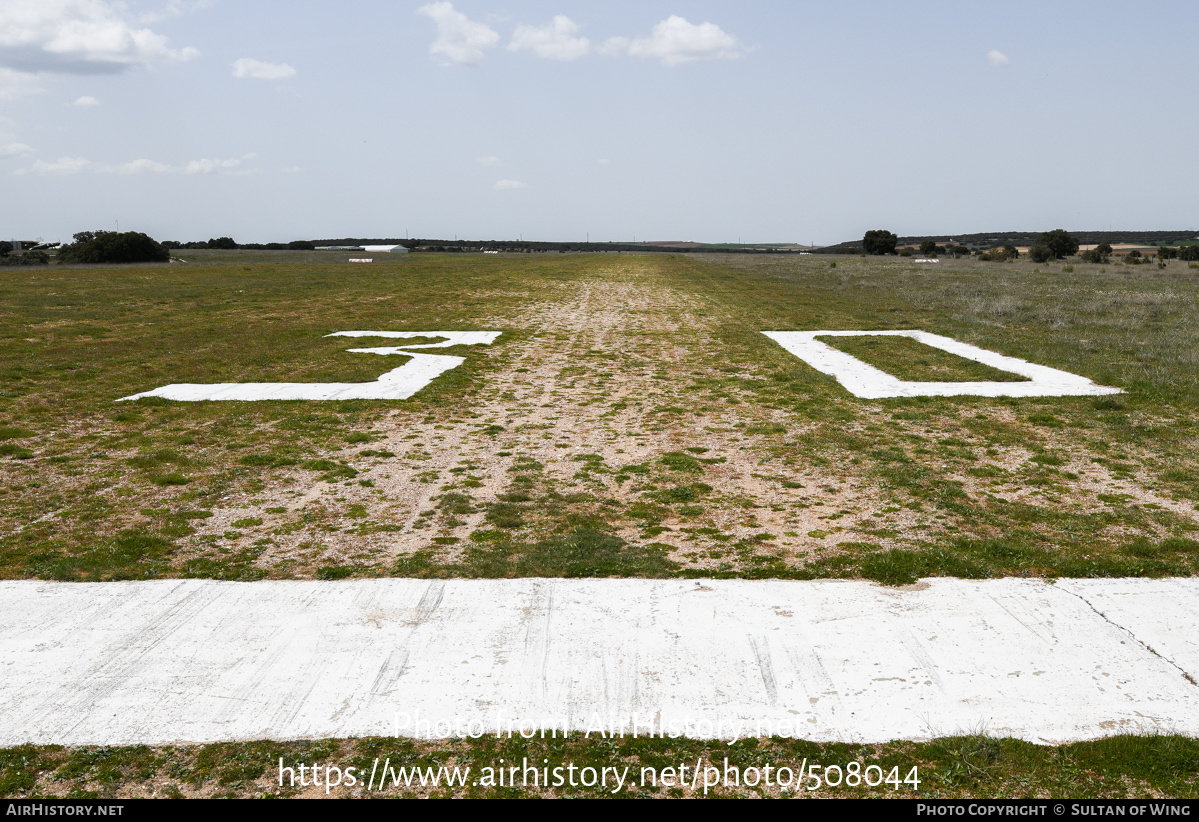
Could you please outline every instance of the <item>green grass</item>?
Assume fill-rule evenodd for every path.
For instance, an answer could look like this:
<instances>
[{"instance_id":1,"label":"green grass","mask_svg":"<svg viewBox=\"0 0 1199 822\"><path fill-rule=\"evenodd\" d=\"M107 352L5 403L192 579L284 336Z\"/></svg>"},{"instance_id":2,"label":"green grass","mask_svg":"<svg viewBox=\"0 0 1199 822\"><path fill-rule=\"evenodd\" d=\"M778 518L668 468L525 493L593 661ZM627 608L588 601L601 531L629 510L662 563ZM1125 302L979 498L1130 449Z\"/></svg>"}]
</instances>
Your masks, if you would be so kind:
<instances>
[{"instance_id":1,"label":"green grass","mask_svg":"<svg viewBox=\"0 0 1199 822\"><path fill-rule=\"evenodd\" d=\"M880 766L885 774L898 767L899 791L891 784L828 787L780 793L777 787L713 787L706 794L713 797L789 796L837 798L1195 798L1199 793L1199 741L1181 736L1120 736L1059 746L1040 746L1013 739L978 735L942 738L922 743L894 742L879 744L819 743L775 737L726 742L673 739L585 736L579 731L566 738L483 737L429 742L398 738L280 742L259 741L189 746L60 747L28 745L0 750L0 796L11 798L38 797L91 798L151 796L168 797L283 797L324 794L324 789L303 789L279 784L279 763L297 773L300 764L355 768L360 784L329 789L333 797L387 796L556 797L703 797L702 778L695 788L654 785L649 776L683 763L737 770L787 767L795 773L807 763L823 775L827 766ZM527 761L552 767L628 768L624 789L617 794L612 787L467 786L436 790L419 786L364 789L377 759L379 768L469 768L468 784L489 769Z\"/></svg>"},{"instance_id":2,"label":"green grass","mask_svg":"<svg viewBox=\"0 0 1199 822\"><path fill-rule=\"evenodd\" d=\"M831 336L818 339L875 367L899 379L910 381L933 382L955 382L988 381L1004 382L1027 381L1027 377L991 367L924 344L912 338L897 336Z\"/></svg>"},{"instance_id":3,"label":"green grass","mask_svg":"<svg viewBox=\"0 0 1199 822\"><path fill-rule=\"evenodd\" d=\"M934 271L898 259L782 257L771 255L407 255L356 268L299 253L219 252L179 266L30 270L0 282L0 577L90 580L196 576L230 579L368 576L598 576L860 577L898 583L918 575L1192 575L1198 570L1192 545L1199 533L1199 277L1186 266L1042 271L1030 264L947 260ZM1122 387L1126 394L1100 398L928 398L862 401L762 336L761 330L920 328ZM325 333L363 329L502 329L496 345L454 349L466 362L404 402L115 403L116 398L171 382L371 380L404 360L346 353L355 343ZM906 379L1011 379L902 337L851 337L828 341ZM400 558L380 547L379 534L398 541ZM188 511L219 512L219 518L187 519Z\"/></svg>"}]
</instances>

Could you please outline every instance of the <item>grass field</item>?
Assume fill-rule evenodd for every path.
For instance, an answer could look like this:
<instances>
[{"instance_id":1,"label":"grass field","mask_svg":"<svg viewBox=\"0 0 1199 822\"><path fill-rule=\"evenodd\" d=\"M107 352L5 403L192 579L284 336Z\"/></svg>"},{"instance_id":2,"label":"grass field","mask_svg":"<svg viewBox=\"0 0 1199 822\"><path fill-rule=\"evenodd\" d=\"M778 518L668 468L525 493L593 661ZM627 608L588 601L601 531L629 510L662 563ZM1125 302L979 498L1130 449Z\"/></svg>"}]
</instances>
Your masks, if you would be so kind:
<instances>
[{"instance_id":1,"label":"grass field","mask_svg":"<svg viewBox=\"0 0 1199 822\"><path fill-rule=\"evenodd\" d=\"M859 577L900 585L928 575L1156 576L1193 574L1199 567L1199 272L1180 262L1164 268L1002 264L947 260L934 270L893 259L711 255L395 255L368 265L306 262L311 254L196 252L185 266L6 271L0 284L3 379L0 385L0 578L95 580L168 577L261 578L594 576ZM764 337L761 330L908 329L931 331L1121 387L1127 394L1100 398L859 400ZM115 399L172 382L369 381L404 358L345 353L364 342L322 335L353 330L503 330L495 345L450 349L467 360L408 401L193 403ZM904 339L859 337L829 340L904 379L990 379L980 366Z\"/></svg>"},{"instance_id":2,"label":"grass field","mask_svg":"<svg viewBox=\"0 0 1199 822\"><path fill-rule=\"evenodd\" d=\"M330 788L333 797L512 797L679 798L704 796L703 783L670 786L647 778L642 785L643 768L652 768L654 777L682 764L735 768L739 778L746 768L789 768L793 775L813 764L822 779L829 765L842 769L830 777L841 785L819 785L809 777L803 788L736 784L707 791L709 797L918 798L1138 798L1193 797L1199 794L1199 742L1179 736L1124 736L1051 748L981 735L946 738L926 743L822 744L778 738L744 740L733 744L682 739L584 738L580 735L565 739L484 738L442 742L378 738L285 743L261 742L165 747L60 748L27 746L0 750L0 797L322 797L326 788L279 786L279 761L297 773L300 763L356 767L361 784ZM624 788L579 785L544 788L470 785L435 789L418 785L367 789L364 785L377 758L379 767L470 769L470 779L524 759L536 765L630 769ZM882 769L867 776L875 786L844 784L850 762L856 762L860 773L872 765ZM895 782L877 784L890 775Z\"/></svg>"},{"instance_id":3,"label":"grass field","mask_svg":"<svg viewBox=\"0 0 1199 822\"><path fill-rule=\"evenodd\" d=\"M369 577L666 576L777 578L861 577L899 585L927 576L1168 576L1199 571L1199 271L1177 262L1159 268L945 261L934 270L894 259L711 255L378 255L369 267L286 253L197 252L172 267L6 270L0 280L0 579L104 580L197 577L239 580ZM698 741L444 742L329 740L162 748L13 748L0 751L0 795L271 795L271 764L279 758L352 762L392 755L412 763L475 763L522 756L661 766L674 759L719 761L728 746ZM1199 756L1193 739L1127 736L1051 749L981 736L868 747L754 739L727 749L734 763L812 759L921 765L921 796L1196 796ZM1104 398L859 400L767 339L762 330L912 329L930 331L1118 386L1128 393ZM368 381L404 360L344 352L364 342L322 335L352 330L501 330L496 344L448 350L467 359L407 402L117 403L117 398L174 382ZM904 379L1013 379L905 339L858 337L828 341ZM845 787L822 795L862 795Z\"/></svg>"}]
</instances>

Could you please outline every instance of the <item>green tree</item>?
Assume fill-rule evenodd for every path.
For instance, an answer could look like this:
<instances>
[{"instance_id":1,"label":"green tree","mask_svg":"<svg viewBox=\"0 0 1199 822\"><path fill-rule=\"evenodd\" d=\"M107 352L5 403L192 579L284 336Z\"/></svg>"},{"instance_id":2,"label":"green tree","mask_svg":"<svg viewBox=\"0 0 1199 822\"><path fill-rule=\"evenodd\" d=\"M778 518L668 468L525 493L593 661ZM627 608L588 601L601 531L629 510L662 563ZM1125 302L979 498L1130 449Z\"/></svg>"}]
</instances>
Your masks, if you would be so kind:
<instances>
[{"instance_id":1,"label":"green tree","mask_svg":"<svg viewBox=\"0 0 1199 822\"><path fill-rule=\"evenodd\" d=\"M896 253L898 237L890 231L882 230L870 230L865 233L863 240L863 249L867 254L876 255L892 255Z\"/></svg>"},{"instance_id":2,"label":"green tree","mask_svg":"<svg viewBox=\"0 0 1199 822\"><path fill-rule=\"evenodd\" d=\"M208 240L208 249L237 250L238 245L231 237L220 237Z\"/></svg>"},{"instance_id":3,"label":"green tree","mask_svg":"<svg viewBox=\"0 0 1199 822\"><path fill-rule=\"evenodd\" d=\"M1040 235L1034 242L1030 252L1030 257L1037 262L1046 262L1051 259L1059 259L1076 254L1079 247L1079 241L1063 229L1056 229Z\"/></svg>"},{"instance_id":4,"label":"green tree","mask_svg":"<svg viewBox=\"0 0 1199 822\"><path fill-rule=\"evenodd\" d=\"M1112 253L1112 247L1106 243L1101 243L1094 248L1085 252L1081 255L1083 260L1086 262L1103 264L1108 262L1109 258Z\"/></svg>"},{"instance_id":5,"label":"green tree","mask_svg":"<svg viewBox=\"0 0 1199 822\"><path fill-rule=\"evenodd\" d=\"M932 257L937 255L939 250L935 240L929 240L921 241L919 248L921 254L926 257Z\"/></svg>"},{"instance_id":6,"label":"green tree","mask_svg":"<svg viewBox=\"0 0 1199 822\"><path fill-rule=\"evenodd\" d=\"M13 251L13 244L8 241L0 241L0 257L6 256Z\"/></svg>"},{"instance_id":7,"label":"green tree","mask_svg":"<svg viewBox=\"0 0 1199 822\"><path fill-rule=\"evenodd\" d=\"M59 261L69 263L123 263L146 262L169 262L170 252L143 232L79 232L73 236L74 243L63 246L59 252Z\"/></svg>"},{"instance_id":8,"label":"green tree","mask_svg":"<svg viewBox=\"0 0 1199 822\"><path fill-rule=\"evenodd\" d=\"M1157 255L1160 260L1174 259L1178 257L1179 251L1178 247L1164 246L1158 249Z\"/></svg>"}]
</instances>

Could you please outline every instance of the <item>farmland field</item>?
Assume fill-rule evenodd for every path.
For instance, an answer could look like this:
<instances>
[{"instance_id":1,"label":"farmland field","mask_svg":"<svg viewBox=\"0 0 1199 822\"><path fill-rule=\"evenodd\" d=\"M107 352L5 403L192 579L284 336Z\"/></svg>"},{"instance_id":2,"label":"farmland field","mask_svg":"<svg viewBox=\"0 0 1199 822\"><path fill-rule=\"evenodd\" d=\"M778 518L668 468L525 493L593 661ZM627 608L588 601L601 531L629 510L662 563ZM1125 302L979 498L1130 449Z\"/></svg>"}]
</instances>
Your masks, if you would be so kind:
<instances>
[{"instance_id":1,"label":"farmland field","mask_svg":"<svg viewBox=\"0 0 1199 822\"><path fill-rule=\"evenodd\" d=\"M933 270L895 258L758 255L399 255L356 267L287 253L193 252L185 266L18 270L0 280L3 380L0 384L0 579L104 580L199 577L235 580L371 577L668 576L775 578L848 577L904 584L925 576L1190 576L1199 567L1199 272L1183 263L1143 267L944 261ZM761 335L760 331L920 329L1081 375L1127 392L1107 397L859 399ZM323 336L347 330L497 330L495 344L447 349L466 361L405 401L179 403L155 398L121 404L118 398L174 382L369 382L405 359L345 352L377 342ZM856 337L834 344L902 379L1014 379L903 338Z\"/></svg>"}]
</instances>

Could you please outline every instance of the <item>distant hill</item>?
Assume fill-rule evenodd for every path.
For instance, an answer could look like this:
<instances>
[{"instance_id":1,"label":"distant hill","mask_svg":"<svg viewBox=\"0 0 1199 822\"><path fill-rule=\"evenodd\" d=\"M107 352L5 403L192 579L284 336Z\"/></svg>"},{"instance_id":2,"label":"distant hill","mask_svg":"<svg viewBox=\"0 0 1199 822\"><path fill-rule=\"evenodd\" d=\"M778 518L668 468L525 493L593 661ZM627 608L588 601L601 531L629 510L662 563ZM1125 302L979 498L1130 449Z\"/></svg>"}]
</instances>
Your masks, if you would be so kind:
<instances>
[{"instance_id":1,"label":"distant hill","mask_svg":"<svg viewBox=\"0 0 1199 822\"><path fill-rule=\"evenodd\" d=\"M1102 243L1144 245L1168 245L1186 241L1199 241L1199 229L1174 231L1069 231L1083 245ZM958 245L964 245L974 250L1000 247L1004 245L1029 246L1043 232L1038 231L982 233L949 235L911 236L899 237L898 246L917 246L923 241L932 240L941 245L951 242ZM821 253L836 253L837 249L862 249L862 239L820 248Z\"/></svg>"}]
</instances>

